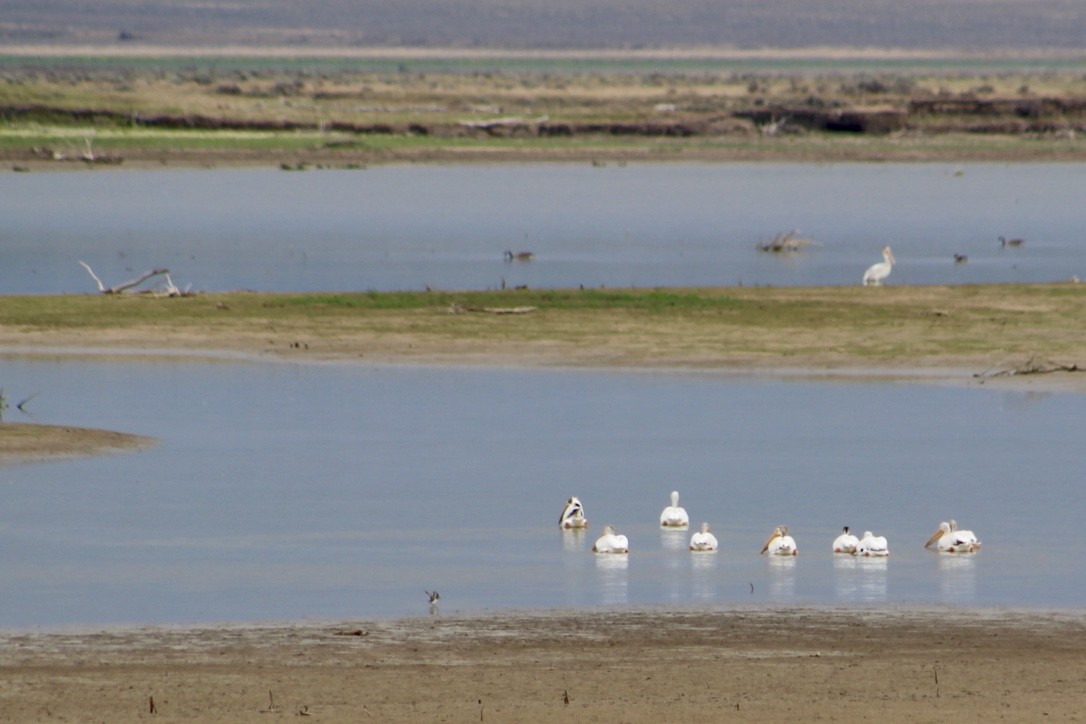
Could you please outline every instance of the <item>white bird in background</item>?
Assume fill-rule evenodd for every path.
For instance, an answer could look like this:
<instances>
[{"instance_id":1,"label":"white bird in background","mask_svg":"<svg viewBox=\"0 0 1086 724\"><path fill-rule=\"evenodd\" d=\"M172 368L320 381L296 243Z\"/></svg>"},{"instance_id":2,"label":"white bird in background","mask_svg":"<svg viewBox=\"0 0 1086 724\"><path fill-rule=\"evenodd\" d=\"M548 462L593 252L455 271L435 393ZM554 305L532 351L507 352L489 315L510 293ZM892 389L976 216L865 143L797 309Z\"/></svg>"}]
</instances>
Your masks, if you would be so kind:
<instances>
[{"instance_id":1,"label":"white bird in background","mask_svg":"<svg viewBox=\"0 0 1086 724\"><path fill-rule=\"evenodd\" d=\"M607 525L604 529L603 534L598 538L593 547L593 552L603 554L621 554L628 553L628 538L624 535L616 534L613 525Z\"/></svg>"},{"instance_id":2,"label":"white bird in background","mask_svg":"<svg viewBox=\"0 0 1086 724\"><path fill-rule=\"evenodd\" d=\"M660 526L665 527L687 527L689 524L689 518L685 509L679 506L679 495L678 491L672 491L670 496L671 504L663 509L660 516Z\"/></svg>"},{"instance_id":3,"label":"white bird in background","mask_svg":"<svg viewBox=\"0 0 1086 724\"><path fill-rule=\"evenodd\" d=\"M884 557L889 555L888 546L886 538L882 536L876 536L870 531L865 531L856 548L856 554L860 556L871 557Z\"/></svg>"},{"instance_id":4,"label":"white bird in background","mask_svg":"<svg viewBox=\"0 0 1086 724\"><path fill-rule=\"evenodd\" d=\"M832 548L834 553L840 553L855 554L860 540L854 535L849 532L849 527L844 525L843 532L834 540Z\"/></svg>"},{"instance_id":5,"label":"white bird in background","mask_svg":"<svg viewBox=\"0 0 1086 724\"><path fill-rule=\"evenodd\" d=\"M893 265L896 261L891 251L890 246L886 245L882 251L884 261L874 264L867 269L863 276L863 285L881 285L883 279L889 276Z\"/></svg>"},{"instance_id":6,"label":"white bird in background","mask_svg":"<svg viewBox=\"0 0 1086 724\"><path fill-rule=\"evenodd\" d=\"M794 539L789 535L787 526L778 526L766 542L761 551L762 555L768 551L770 555L779 556L794 556L798 554L798 548Z\"/></svg>"},{"instance_id":7,"label":"white bird in background","mask_svg":"<svg viewBox=\"0 0 1086 724\"><path fill-rule=\"evenodd\" d=\"M692 551L705 552L716 552L718 549L718 543L717 539L710 531L710 524L704 521L700 531L693 534L690 539L689 548Z\"/></svg>"},{"instance_id":8,"label":"white bird in background","mask_svg":"<svg viewBox=\"0 0 1086 724\"><path fill-rule=\"evenodd\" d=\"M569 498L560 517L559 523L561 528L568 529L582 529L588 527L588 521L585 517L582 502L575 496Z\"/></svg>"},{"instance_id":9,"label":"white bird in background","mask_svg":"<svg viewBox=\"0 0 1086 724\"><path fill-rule=\"evenodd\" d=\"M965 530L957 530L956 520L940 523L938 528L925 545L925 548L932 548L941 553L972 553L978 551L981 545L973 531Z\"/></svg>"}]
</instances>

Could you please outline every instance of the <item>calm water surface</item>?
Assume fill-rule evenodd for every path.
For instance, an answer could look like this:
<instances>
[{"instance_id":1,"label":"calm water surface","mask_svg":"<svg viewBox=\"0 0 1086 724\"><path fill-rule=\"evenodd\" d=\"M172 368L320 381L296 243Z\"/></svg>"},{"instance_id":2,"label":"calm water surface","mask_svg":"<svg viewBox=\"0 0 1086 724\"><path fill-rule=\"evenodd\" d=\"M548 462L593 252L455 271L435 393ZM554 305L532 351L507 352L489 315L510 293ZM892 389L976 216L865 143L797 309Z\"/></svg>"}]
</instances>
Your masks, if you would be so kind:
<instances>
[{"instance_id":1,"label":"calm water surface","mask_svg":"<svg viewBox=\"0 0 1086 724\"><path fill-rule=\"evenodd\" d=\"M1086 603L1083 560L1050 544L1078 528L1081 518L1083 397L921 386L775 381L665 374L407 368L271 363L39 361L3 360L3 390L14 400L39 391L28 407L39 422L103 427L156 435L162 442L145 453L0 467L0 627L425 615L424 588L440 590L445 611L640 605L921 605L1079 607ZM722 544L718 555L690 555L687 535L661 532L655 523L671 489L678 489L695 525L709 520ZM984 551L969 558L942 558L921 548L939 521L954 517L980 534ZM843 559L830 555L830 542L842 524L887 535L893 555L886 561ZM802 550L797 560L764 560L757 552L774 524L788 523ZM632 540L629 558L604 560L589 551L605 523L613 523ZM583 499L592 525L588 534L564 533L556 525L562 502L571 494ZM6 419L29 420L10 409Z\"/></svg>"},{"instance_id":2,"label":"calm water surface","mask_svg":"<svg viewBox=\"0 0 1086 724\"><path fill-rule=\"evenodd\" d=\"M291 173L265 169L232 170L90 171L0 175L0 294L93 292L97 288L78 262L85 261L110 285L152 268L167 265L177 286L209 291L252 289L272 291L446 289L481 289L520 285L533 287L799 285L854 285L889 243L898 259L890 284L927 284L1061 280L1086 276L1086 164L636 164L595 168L589 165L393 166L354 171ZM818 242L805 253L784 258L757 251L755 245L791 228ZM502 260L505 249L534 251L535 261L509 265ZM1000 248L999 236L1026 238L1021 248ZM967 255L969 262L955 265L953 254Z\"/></svg>"}]
</instances>

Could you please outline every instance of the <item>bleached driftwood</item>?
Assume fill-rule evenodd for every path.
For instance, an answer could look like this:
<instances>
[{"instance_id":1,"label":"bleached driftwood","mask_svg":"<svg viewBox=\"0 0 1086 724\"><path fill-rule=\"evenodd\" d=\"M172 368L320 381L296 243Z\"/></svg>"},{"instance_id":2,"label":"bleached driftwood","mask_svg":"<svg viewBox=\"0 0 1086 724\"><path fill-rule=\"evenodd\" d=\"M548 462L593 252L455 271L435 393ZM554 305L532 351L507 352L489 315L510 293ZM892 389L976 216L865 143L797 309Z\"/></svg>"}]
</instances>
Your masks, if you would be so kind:
<instances>
[{"instance_id":1,"label":"bleached driftwood","mask_svg":"<svg viewBox=\"0 0 1086 724\"><path fill-rule=\"evenodd\" d=\"M1047 374L1059 372L1079 372L1084 371L1076 364L1063 364L1039 359L1035 354L1024 364L1014 368L989 371L975 374L974 377L980 378L1042 374Z\"/></svg>"},{"instance_id":2,"label":"bleached driftwood","mask_svg":"<svg viewBox=\"0 0 1086 724\"><path fill-rule=\"evenodd\" d=\"M778 233L773 239L767 242L762 242L758 244L759 250L774 253L783 253L796 252L801 250L806 246L814 244L813 239L798 237L798 230L791 231Z\"/></svg>"},{"instance_id":3,"label":"bleached driftwood","mask_svg":"<svg viewBox=\"0 0 1086 724\"><path fill-rule=\"evenodd\" d=\"M104 294L119 294L125 291L141 284L148 279L160 275L168 275L169 270L165 268L157 268L148 271L136 278L114 286L107 287L95 273L87 263L80 261L79 263L83 266L95 281L100 292Z\"/></svg>"},{"instance_id":4,"label":"bleached driftwood","mask_svg":"<svg viewBox=\"0 0 1086 724\"><path fill-rule=\"evenodd\" d=\"M536 311L538 307L532 306L506 307L489 307L467 306L455 303L449 307L449 313L454 314L460 314L468 312L481 312L501 315L520 314L526 314Z\"/></svg>"}]
</instances>

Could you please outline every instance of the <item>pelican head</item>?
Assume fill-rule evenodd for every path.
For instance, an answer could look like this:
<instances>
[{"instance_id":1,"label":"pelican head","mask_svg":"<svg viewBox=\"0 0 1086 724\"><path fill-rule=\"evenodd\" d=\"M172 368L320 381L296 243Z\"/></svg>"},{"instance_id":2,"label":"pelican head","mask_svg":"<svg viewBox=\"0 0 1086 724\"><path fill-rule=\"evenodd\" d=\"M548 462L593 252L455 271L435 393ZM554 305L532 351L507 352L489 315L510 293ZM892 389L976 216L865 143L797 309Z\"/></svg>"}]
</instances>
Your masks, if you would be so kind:
<instances>
[{"instance_id":1,"label":"pelican head","mask_svg":"<svg viewBox=\"0 0 1086 724\"><path fill-rule=\"evenodd\" d=\"M763 555L769 548L773 541L787 534L788 530L786 526L777 526L774 530L770 537L768 538L760 552Z\"/></svg>"},{"instance_id":2,"label":"pelican head","mask_svg":"<svg viewBox=\"0 0 1086 724\"><path fill-rule=\"evenodd\" d=\"M882 253L885 261L889 264L892 265L897 262L892 253L891 248L888 244L884 248Z\"/></svg>"},{"instance_id":3,"label":"pelican head","mask_svg":"<svg viewBox=\"0 0 1086 724\"><path fill-rule=\"evenodd\" d=\"M707 522L703 522L702 526L701 527L701 533L707 533L711 532L710 524Z\"/></svg>"},{"instance_id":4,"label":"pelican head","mask_svg":"<svg viewBox=\"0 0 1086 724\"><path fill-rule=\"evenodd\" d=\"M574 528L587 528L588 522L584 515L583 505L577 497L573 496L568 499L559 520L560 526L567 529Z\"/></svg>"},{"instance_id":5,"label":"pelican head","mask_svg":"<svg viewBox=\"0 0 1086 724\"><path fill-rule=\"evenodd\" d=\"M951 532L954 521L949 522L941 522L936 531L929 539L925 545L925 548L929 548L937 542L941 538Z\"/></svg>"},{"instance_id":6,"label":"pelican head","mask_svg":"<svg viewBox=\"0 0 1086 724\"><path fill-rule=\"evenodd\" d=\"M679 497L679 491L672 491L670 495L671 507L678 507Z\"/></svg>"}]
</instances>

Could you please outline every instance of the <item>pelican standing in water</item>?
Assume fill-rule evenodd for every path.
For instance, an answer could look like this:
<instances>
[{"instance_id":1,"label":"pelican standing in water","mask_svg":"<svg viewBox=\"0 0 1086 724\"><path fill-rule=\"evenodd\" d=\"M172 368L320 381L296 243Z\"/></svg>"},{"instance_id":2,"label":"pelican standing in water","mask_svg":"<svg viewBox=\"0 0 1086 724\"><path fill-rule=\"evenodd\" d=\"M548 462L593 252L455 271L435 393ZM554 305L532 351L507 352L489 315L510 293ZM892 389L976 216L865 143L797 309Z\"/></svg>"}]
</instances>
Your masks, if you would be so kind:
<instances>
[{"instance_id":1,"label":"pelican standing in water","mask_svg":"<svg viewBox=\"0 0 1086 724\"><path fill-rule=\"evenodd\" d=\"M886 538L882 536L876 536L870 531L865 531L863 536L859 541L856 550L856 555L867 557L884 557L889 555L888 546Z\"/></svg>"},{"instance_id":2,"label":"pelican standing in water","mask_svg":"<svg viewBox=\"0 0 1086 724\"><path fill-rule=\"evenodd\" d=\"M840 553L855 554L860 540L854 535L850 533L849 526L843 526L843 532L833 541L832 549L834 553Z\"/></svg>"},{"instance_id":3,"label":"pelican standing in water","mask_svg":"<svg viewBox=\"0 0 1086 724\"><path fill-rule=\"evenodd\" d=\"M973 531L965 530L957 530L957 525L955 520L939 523L938 528L925 545L925 548L934 548L935 552L946 553L972 553L978 551L981 545Z\"/></svg>"},{"instance_id":4,"label":"pelican standing in water","mask_svg":"<svg viewBox=\"0 0 1086 724\"><path fill-rule=\"evenodd\" d=\"M689 523L689 518L685 509L679 506L679 495L678 491L672 491L670 495L671 504L663 509L660 516L660 526L665 527L688 527Z\"/></svg>"},{"instance_id":5,"label":"pelican standing in water","mask_svg":"<svg viewBox=\"0 0 1086 724\"><path fill-rule=\"evenodd\" d=\"M607 525L604 529L603 534L598 538L593 547L593 552L601 554L623 554L628 553L628 538L624 535L616 534L613 525Z\"/></svg>"},{"instance_id":6,"label":"pelican standing in water","mask_svg":"<svg viewBox=\"0 0 1086 724\"><path fill-rule=\"evenodd\" d=\"M761 554L769 553L774 556L794 556L798 554L798 548L794 539L789 534L788 526L778 526L774 530L771 536L766 542L761 550Z\"/></svg>"},{"instance_id":7,"label":"pelican standing in water","mask_svg":"<svg viewBox=\"0 0 1086 724\"><path fill-rule=\"evenodd\" d=\"M717 539L710 531L710 524L704 521L700 531L694 533L691 537L688 550L700 552L716 552L718 549L718 543Z\"/></svg>"},{"instance_id":8,"label":"pelican standing in water","mask_svg":"<svg viewBox=\"0 0 1086 724\"><path fill-rule=\"evenodd\" d=\"M863 276L863 285L867 286L870 285L879 286L885 278L889 276L893 265L896 261L891 251L890 246L886 245L882 252L884 261L874 264L867 269Z\"/></svg>"},{"instance_id":9,"label":"pelican standing in water","mask_svg":"<svg viewBox=\"0 0 1086 724\"><path fill-rule=\"evenodd\" d=\"M582 502L575 496L569 498L560 517L559 524L564 529L582 529L588 527L588 521L585 517Z\"/></svg>"}]
</instances>

